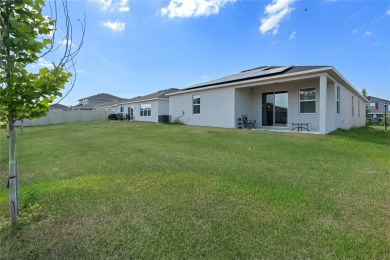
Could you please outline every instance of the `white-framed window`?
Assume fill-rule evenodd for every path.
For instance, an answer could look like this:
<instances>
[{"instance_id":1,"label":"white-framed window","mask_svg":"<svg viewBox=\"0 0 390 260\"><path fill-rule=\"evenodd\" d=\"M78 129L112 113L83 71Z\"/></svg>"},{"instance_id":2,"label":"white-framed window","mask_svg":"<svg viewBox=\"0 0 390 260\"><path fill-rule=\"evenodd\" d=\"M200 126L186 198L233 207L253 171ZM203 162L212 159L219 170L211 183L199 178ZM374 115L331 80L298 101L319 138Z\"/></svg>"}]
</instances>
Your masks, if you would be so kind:
<instances>
[{"instance_id":1,"label":"white-framed window","mask_svg":"<svg viewBox=\"0 0 390 260\"><path fill-rule=\"evenodd\" d=\"M360 119L360 101L358 98L358 116Z\"/></svg>"},{"instance_id":2,"label":"white-framed window","mask_svg":"<svg viewBox=\"0 0 390 260\"><path fill-rule=\"evenodd\" d=\"M140 107L140 115L141 117L146 116L151 116L151 104L141 104Z\"/></svg>"},{"instance_id":3,"label":"white-framed window","mask_svg":"<svg viewBox=\"0 0 390 260\"><path fill-rule=\"evenodd\" d=\"M200 114L200 95L193 95L192 98L193 114Z\"/></svg>"},{"instance_id":4,"label":"white-framed window","mask_svg":"<svg viewBox=\"0 0 390 260\"><path fill-rule=\"evenodd\" d=\"M316 113L316 89L314 88L307 88L305 89L300 89L299 97L299 101L300 105L299 112L302 114L312 114Z\"/></svg>"},{"instance_id":5,"label":"white-framed window","mask_svg":"<svg viewBox=\"0 0 390 260\"><path fill-rule=\"evenodd\" d=\"M120 112L123 113L124 111L124 107L120 107Z\"/></svg>"},{"instance_id":6,"label":"white-framed window","mask_svg":"<svg viewBox=\"0 0 390 260\"><path fill-rule=\"evenodd\" d=\"M336 104L337 114L340 114L340 87L337 87L336 94Z\"/></svg>"},{"instance_id":7,"label":"white-framed window","mask_svg":"<svg viewBox=\"0 0 390 260\"><path fill-rule=\"evenodd\" d=\"M352 116L354 116L354 96L352 96Z\"/></svg>"},{"instance_id":8,"label":"white-framed window","mask_svg":"<svg viewBox=\"0 0 390 260\"><path fill-rule=\"evenodd\" d=\"M128 113L130 117L133 117L134 110L134 106L130 106L129 108L128 106Z\"/></svg>"}]
</instances>

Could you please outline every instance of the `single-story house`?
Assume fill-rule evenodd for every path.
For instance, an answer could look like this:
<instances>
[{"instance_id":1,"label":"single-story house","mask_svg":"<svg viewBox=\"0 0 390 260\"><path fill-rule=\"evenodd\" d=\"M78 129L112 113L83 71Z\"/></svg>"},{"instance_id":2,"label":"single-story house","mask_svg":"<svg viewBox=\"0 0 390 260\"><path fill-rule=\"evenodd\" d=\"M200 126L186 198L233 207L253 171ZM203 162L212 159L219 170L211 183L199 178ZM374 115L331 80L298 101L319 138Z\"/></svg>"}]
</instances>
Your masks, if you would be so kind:
<instances>
[{"instance_id":1,"label":"single-story house","mask_svg":"<svg viewBox=\"0 0 390 260\"><path fill-rule=\"evenodd\" d=\"M368 118L367 118L371 123L376 124L380 123L382 120L382 116L386 113L390 113L390 101L383 99L371 96L368 96L369 103L368 104ZM386 103L386 107L385 109L385 105Z\"/></svg>"},{"instance_id":2,"label":"single-story house","mask_svg":"<svg viewBox=\"0 0 390 260\"><path fill-rule=\"evenodd\" d=\"M178 90L174 88L163 90L143 96L139 96L116 104L116 113L123 113L125 117L127 114L132 120L141 121L156 122L169 121L169 99L167 96L167 94L173 93Z\"/></svg>"},{"instance_id":3,"label":"single-story house","mask_svg":"<svg viewBox=\"0 0 390 260\"><path fill-rule=\"evenodd\" d=\"M365 104L368 102L354 86L332 66L263 66L195 85L169 94L169 111L172 120L178 119L188 125L211 126L229 128L237 128L240 124L239 119L246 114L250 120L256 120L256 128L274 130L290 130L299 123L306 123L310 132L325 134L340 128L347 129L353 127L364 126L366 121Z\"/></svg>"}]
</instances>

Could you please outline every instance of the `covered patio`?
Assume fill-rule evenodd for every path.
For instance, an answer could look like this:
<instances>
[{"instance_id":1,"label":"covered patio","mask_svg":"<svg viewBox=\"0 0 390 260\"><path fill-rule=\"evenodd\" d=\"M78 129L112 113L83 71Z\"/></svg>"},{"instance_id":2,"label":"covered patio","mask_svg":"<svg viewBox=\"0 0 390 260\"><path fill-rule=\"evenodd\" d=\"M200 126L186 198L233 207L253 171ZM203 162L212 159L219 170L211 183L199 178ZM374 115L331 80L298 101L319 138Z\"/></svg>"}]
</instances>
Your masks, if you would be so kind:
<instances>
[{"instance_id":1,"label":"covered patio","mask_svg":"<svg viewBox=\"0 0 390 260\"><path fill-rule=\"evenodd\" d=\"M279 80L275 80L248 86L235 87L235 116L237 124L242 115L247 115L249 119L256 122L256 129L286 132L298 132L323 133L327 131L326 123L332 124L331 113L335 112L336 108L336 97L337 91L335 81L325 75L314 75L310 77L291 79L287 81Z\"/></svg>"}]
</instances>

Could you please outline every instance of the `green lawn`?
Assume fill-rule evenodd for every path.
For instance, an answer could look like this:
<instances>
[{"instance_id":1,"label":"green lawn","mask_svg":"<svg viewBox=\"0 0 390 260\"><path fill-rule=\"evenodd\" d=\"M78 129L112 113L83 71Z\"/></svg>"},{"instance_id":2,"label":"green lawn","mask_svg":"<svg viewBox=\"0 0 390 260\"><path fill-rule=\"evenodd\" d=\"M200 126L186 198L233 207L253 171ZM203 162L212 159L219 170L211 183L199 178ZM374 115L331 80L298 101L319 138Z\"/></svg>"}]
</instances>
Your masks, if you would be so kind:
<instances>
[{"instance_id":1,"label":"green lawn","mask_svg":"<svg viewBox=\"0 0 390 260\"><path fill-rule=\"evenodd\" d=\"M0 259L27 258L58 259L105 259L110 258L131 259L247 259L259 258L274 259L309 258L390 259L390 133L368 128L338 131L326 136L303 134L295 134L130 122L111 122L105 121L25 128L23 135L18 132L18 154L19 158L21 210L18 226L13 229L9 226L7 176L7 143L6 132L0 132Z\"/></svg>"}]
</instances>

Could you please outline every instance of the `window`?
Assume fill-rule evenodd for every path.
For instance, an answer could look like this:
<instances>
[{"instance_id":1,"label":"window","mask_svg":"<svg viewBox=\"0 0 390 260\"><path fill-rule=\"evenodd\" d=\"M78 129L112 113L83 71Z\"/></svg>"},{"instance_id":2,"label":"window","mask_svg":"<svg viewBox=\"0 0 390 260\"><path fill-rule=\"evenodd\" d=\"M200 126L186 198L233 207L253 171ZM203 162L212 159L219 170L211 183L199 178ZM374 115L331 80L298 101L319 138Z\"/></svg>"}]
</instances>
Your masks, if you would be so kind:
<instances>
[{"instance_id":1,"label":"window","mask_svg":"<svg viewBox=\"0 0 390 260\"><path fill-rule=\"evenodd\" d=\"M376 102L370 102L369 105L369 110L377 110L379 108L379 104Z\"/></svg>"},{"instance_id":2,"label":"window","mask_svg":"<svg viewBox=\"0 0 390 260\"><path fill-rule=\"evenodd\" d=\"M128 115L131 117L133 117L134 108L135 107L131 106L129 107L128 108Z\"/></svg>"},{"instance_id":3,"label":"window","mask_svg":"<svg viewBox=\"0 0 390 260\"><path fill-rule=\"evenodd\" d=\"M143 116L151 116L151 104L141 104L140 107L140 114L141 118Z\"/></svg>"},{"instance_id":4,"label":"window","mask_svg":"<svg viewBox=\"0 0 390 260\"><path fill-rule=\"evenodd\" d=\"M194 114L200 114L200 95L195 95L192 97L193 113Z\"/></svg>"},{"instance_id":5,"label":"window","mask_svg":"<svg viewBox=\"0 0 390 260\"><path fill-rule=\"evenodd\" d=\"M340 114L340 87L337 87L336 104L337 102L336 107L337 105L337 113Z\"/></svg>"},{"instance_id":6,"label":"window","mask_svg":"<svg viewBox=\"0 0 390 260\"><path fill-rule=\"evenodd\" d=\"M300 107L300 113L316 113L316 89L314 88L308 88L306 89L302 89L301 88L299 97Z\"/></svg>"},{"instance_id":7,"label":"window","mask_svg":"<svg viewBox=\"0 0 390 260\"><path fill-rule=\"evenodd\" d=\"M360 101L358 98L358 116L360 119Z\"/></svg>"},{"instance_id":8,"label":"window","mask_svg":"<svg viewBox=\"0 0 390 260\"><path fill-rule=\"evenodd\" d=\"M124 107L120 107L120 112L123 113L124 111Z\"/></svg>"},{"instance_id":9,"label":"window","mask_svg":"<svg viewBox=\"0 0 390 260\"><path fill-rule=\"evenodd\" d=\"M354 116L354 96L352 96L352 116Z\"/></svg>"}]
</instances>

